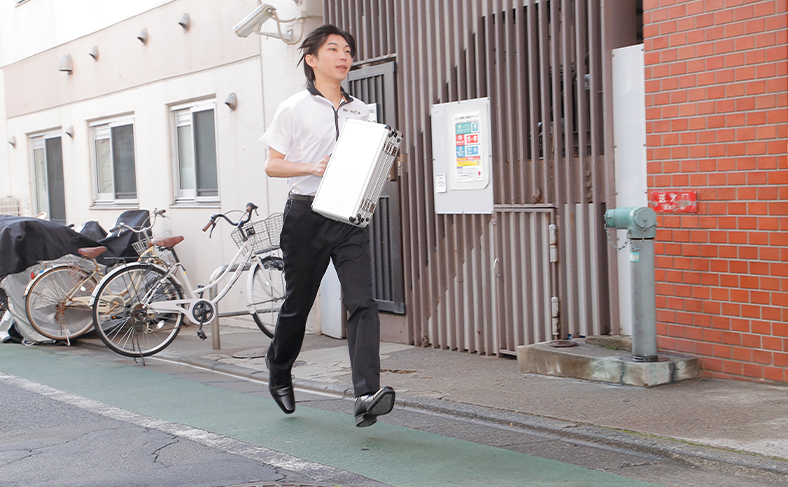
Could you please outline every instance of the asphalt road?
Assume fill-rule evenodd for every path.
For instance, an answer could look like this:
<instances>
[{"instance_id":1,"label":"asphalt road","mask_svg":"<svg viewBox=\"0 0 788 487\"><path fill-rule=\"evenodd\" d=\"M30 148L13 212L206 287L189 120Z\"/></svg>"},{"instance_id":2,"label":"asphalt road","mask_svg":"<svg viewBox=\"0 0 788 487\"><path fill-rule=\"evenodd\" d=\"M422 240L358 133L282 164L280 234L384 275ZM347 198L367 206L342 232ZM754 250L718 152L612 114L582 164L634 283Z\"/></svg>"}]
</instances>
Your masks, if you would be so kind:
<instances>
[{"instance_id":1,"label":"asphalt road","mask_svg":"<svg viewBox=\"0 0 788 487\"><path fill-rule=\"evenodd\" d=\"M66 349L2 345L0 353L0 486L179 485L200 486L265 485L331 485L354 486L506 485L619 486L662 485L766 486L781 485L767 478L750 478L734 471L722 472L642 453L617 450L600 445L586 444L498 425L400 408L373 427L361 429L353 427L351 400L299 390L295 415L285 417L267 394L264 384L150 359L145 367L107 352L74 353Z\"/></svg>"}]
</instances>

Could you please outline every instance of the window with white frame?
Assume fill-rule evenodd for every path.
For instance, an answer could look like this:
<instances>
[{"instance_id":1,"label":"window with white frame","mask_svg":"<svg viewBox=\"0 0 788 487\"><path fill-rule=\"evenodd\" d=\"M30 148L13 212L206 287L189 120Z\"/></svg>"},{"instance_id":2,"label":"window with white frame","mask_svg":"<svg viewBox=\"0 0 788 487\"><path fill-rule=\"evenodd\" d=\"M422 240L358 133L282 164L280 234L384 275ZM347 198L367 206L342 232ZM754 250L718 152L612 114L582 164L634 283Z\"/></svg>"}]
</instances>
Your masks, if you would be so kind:
<instances>
[{"instance_id":1,"label":"window with white frame","mask_svg":"<svg viewBox=\"0 0 788 487\"><path fill-rule=\"evenodd\" d=\"M218 201L218 185L215 118L215 102L211 101L186 105L182 105L172 108L173 135L172 139L174 146L173 154L174 160L176 200L181 201Z\"/></svg>"},{"instance_id":2,"label":"window with white frame","mask_svg":"<svg viewBox=\"0 0 788 487\"><path fill-rule=\"evenodd\" d=\"M95 180L94 185L97 203L109 203L118 202L122 203L137 199L133 118L124 118L92 124L94 167Z\"/></svg>"},{"instance_id":3,"label":"window with white frame","mask_svg":"<svg viewBox=\"0 0 788 487\"><path fill-rule=\"evenodd\" d=\"M32 150L32 171L34 183L35 205L35 212L46 214L49 220L57 223L66 224L65 205L65 192L61 130L30 136L30 143Z\"/></svg>"}]
</instances>

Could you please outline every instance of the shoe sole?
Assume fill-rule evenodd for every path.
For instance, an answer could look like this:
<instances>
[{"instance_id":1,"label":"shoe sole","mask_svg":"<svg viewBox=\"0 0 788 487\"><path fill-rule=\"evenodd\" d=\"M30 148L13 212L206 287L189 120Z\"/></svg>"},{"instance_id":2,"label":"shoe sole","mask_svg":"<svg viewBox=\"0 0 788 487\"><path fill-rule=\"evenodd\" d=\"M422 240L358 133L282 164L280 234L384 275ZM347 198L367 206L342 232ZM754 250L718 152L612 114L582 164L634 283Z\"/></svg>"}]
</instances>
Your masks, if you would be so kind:
<instances>
[{"instance_id":1,"label":"shoe sole","mask_svg":"<svg viewBox=\"0 0 788 487\"><path fill-rule=\"evenodd\" d=\"M393 408L395 400L395 392L387 392L381 396L377 403L374 404L370 410L366 413L355 417L356 425L358 427L366 427L375 424L378 416L387 414L391 412Z\"/></svg>"}]
</instances>

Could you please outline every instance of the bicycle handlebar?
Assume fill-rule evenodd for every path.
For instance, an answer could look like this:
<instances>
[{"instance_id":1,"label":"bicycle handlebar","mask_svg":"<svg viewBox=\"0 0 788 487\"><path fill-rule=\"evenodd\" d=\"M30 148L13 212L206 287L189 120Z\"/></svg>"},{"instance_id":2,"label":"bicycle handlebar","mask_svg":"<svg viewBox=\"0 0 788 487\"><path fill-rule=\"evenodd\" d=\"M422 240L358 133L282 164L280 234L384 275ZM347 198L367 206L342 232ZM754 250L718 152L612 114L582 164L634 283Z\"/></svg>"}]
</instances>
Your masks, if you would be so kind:
<instances>
[{"instance_id":1,"label":"bicycle handlebar","mask_svg":"<svg viewBox=\"0 0 788 487\"><path fill-rule=\"evenodd\" d=\"M154 217L149 226L142 227L138 230L122 222L110 230L109 233L113 233L122 229L127 229L135 233L142 233L151 229L154 225L157 217L160 216L167 218L163 213L166 213L166 209L155 209L152 213L153 217Z\"/></svg>"},{"instance_id":2,"label":"bicycle handlebar","mask_svg":"<svg viewBox=\"0 0 788 487\"><path fill-rule=\"evenodd\" d=\"M203 227L202 231L205 232L210 228L212 233L213 229L216 225L216 221L221 218L225 220L232 225L239 228L248 223L251 219L252 212L257 210L258 206L251 202L246 204L245 214L238 222L234 222L226 216L229 213L236 210L231 210L222 214L215 214L211 216L209 222Z\"/></svg>"}]
</instances>

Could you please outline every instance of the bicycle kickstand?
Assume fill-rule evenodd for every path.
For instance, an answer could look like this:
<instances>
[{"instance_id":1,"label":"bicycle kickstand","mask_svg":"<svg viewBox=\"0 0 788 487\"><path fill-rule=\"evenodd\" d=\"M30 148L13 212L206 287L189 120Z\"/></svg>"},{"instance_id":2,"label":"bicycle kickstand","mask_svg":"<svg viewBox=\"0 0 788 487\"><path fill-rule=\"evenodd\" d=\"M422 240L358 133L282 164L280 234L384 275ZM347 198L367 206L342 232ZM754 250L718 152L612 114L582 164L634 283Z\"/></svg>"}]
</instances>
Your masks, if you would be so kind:
<instances>
[{"instance_id":1,"label":"bicycle kickstand","mask_svg":"<svg viewBox=\"0 0 788 487\"><path fill-rule=\"evenodd\" d=\"M145 365L145 359L139 344L138 338L135 335L134 339L133 339L137 349L138 350L140 351L140 355L139 358L141 362L144 367ZM135 355L134 360L136 364L137 362L137 357Z\"/></svg>"}]
</instances>

